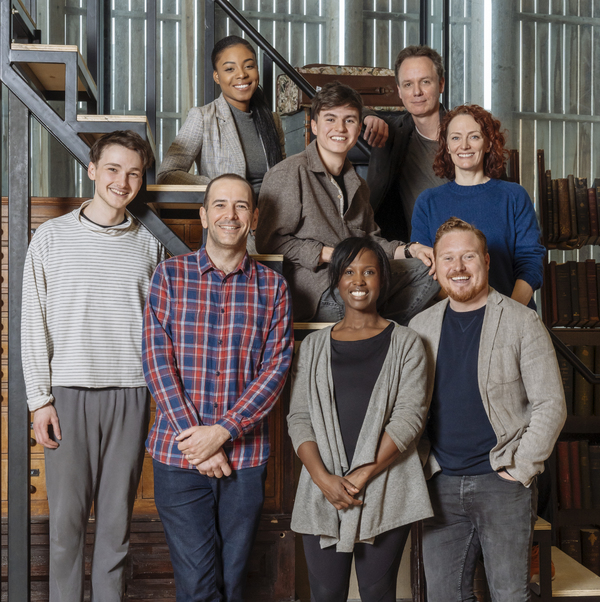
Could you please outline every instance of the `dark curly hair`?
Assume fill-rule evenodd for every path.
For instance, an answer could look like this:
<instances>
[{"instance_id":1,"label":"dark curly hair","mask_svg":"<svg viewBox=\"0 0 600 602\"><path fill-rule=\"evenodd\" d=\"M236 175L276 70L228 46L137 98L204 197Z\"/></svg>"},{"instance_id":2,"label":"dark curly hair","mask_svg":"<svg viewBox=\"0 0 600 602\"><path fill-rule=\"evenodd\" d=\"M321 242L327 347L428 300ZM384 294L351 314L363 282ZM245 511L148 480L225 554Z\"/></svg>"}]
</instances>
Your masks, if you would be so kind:
<instances>
[{"instance_id":1,"label":"dark curly hair","mask_svg":"<svg viewBox=\"0 0 600 602\"><path fill-rule=\"evenodd\" d=\"M484 155L484 175L494 179L500 179L505 172L505 162L508 156L508 152L504 147L506 140L505 131L501 131L501 124L499 120L494 118L490 112L477 105L461 105L446 113L440 125L439 146L433 165L434 171L438 177L455 180L455 166L449 153L447 139L450 122L459 115L471 115L481 128L482 133L491 144L490 150Z\"/></svg>"},{"instance_id":2,"label":"dark curly hair","mask_svg":"<svg viewBox=\"0 0 600 602\"><path fill-rule=\"evenodd\" d=\"M380 286L379 303L385 298L390 285L391 277L391 270L389 260L384 250L377 242L365 237L350 237L343 240L336 245L332 254L328 268L329 284L329 292L333 294L339 283L345 270L360 253L366 250L370 250L374 252L378 260L380 275Z\"/></svg>"}]
</instances>

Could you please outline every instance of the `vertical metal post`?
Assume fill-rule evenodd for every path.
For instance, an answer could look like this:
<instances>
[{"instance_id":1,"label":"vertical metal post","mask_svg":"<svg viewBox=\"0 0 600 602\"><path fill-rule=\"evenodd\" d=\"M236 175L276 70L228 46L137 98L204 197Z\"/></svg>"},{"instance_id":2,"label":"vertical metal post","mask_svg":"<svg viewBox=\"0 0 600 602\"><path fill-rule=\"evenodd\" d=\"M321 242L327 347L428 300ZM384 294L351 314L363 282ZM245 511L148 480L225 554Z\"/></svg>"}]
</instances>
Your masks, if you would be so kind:
<instances>
[{"instance_id":1,"label":"vertical metal post","mask_svg":"<svg viewBox=\"0 0 600 602\"><path fill-rule=\"evenodd\" d=\"M104 0L87 0L86 28L87 42L87 53L86 62L97 87L98 94L97 105L97 114L103 114L104 92Z\"/></svg>"},{"instance_id":2,"label":"vertical metal post","mask_svg":"<svg viewBox=\"0 0 600 602\"><path fill-rule=\"evenodd\" d=\"M156 0L147 0L146 37L147 42L146 51L146 113L155 142L156 140L156 56L157 34L157 9Z\"/></svg>"},{"instance_id":3,"label":"vertical metal post","mask_svg":"<svg viewBox=\"0 0 600 602\"><path fill-rule=\"evenodd\" d=\"M215 11L216 9L214 0L206 0L205 5L204 49L204 105L212 102L215 98L215 83L213 79L213 69L211 59L211 53L215 43Z\"/></svg>"},{"instance_id":4,"label":"vertical metal post","mask_svg":"<svg viewBox=\"0 0 600 602\"><path fill-rule=\"evenodd\" d=\"M24 602L30 600L30 462L29 447L30 417L26 402L26 394L21 362L21 311L23 270L30 234L30 168L29 159L30 121L28 108L10 91L9 98L8 154L8 248L9 308L8 345L9 353L8 376L8 544L8 602Z\"/></svg>"},{"instance_id":5,"label":"vertical metal post","mask_svg":"<svg viewBox=\"0 0 600 602\"><path fill-rule=\"evenodd\" d=\"M419 23L419 45L427 45L428 41L428 27L429 23L428 20L429 8L430 0L420 0Z\"/></svg>"},{"instance_id":6,"label":"vertical metal post","mask_svg":"<svg viewBox=\"0 0 600 602\"><path fill-rule=\"evenodd\" d=\"M450 0L443 0L444 3L443 8L443 53L444 67L446 75L446 85L442 97L442 101L445 107L449 108L450 91L450 87L448 84L448 77L450 66Z\"/></svg>"}]
</instances>

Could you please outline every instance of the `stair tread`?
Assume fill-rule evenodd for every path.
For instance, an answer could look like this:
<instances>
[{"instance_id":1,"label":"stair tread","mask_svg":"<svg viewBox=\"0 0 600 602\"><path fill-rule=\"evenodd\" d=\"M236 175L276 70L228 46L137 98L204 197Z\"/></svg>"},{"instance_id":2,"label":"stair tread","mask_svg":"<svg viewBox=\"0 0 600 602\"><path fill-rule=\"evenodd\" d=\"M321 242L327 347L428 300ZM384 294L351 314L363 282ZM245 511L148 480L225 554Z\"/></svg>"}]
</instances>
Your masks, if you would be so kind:
<instances>
[{"instance_id":1,"label":"stair tread","mask_svg":"<svg viewBox=\"0 0 600 602\"><path fill-rule=\"evenodd\" d=\"M179 192L177 191L186 192L205 192L208 185L183 185L179 184L175 185L163 184L155 184L153 185L148 185L147 188L148 191L157 192Z\"/></svg>"},{"instance_id":2,"label":"stair tread","mask_svg":"<svg viewBox=\"0 0 600 602\"><path fill-rule=\"evenodd\" d=\"M556 571L556 576L552 583L552 592L553 598L560 597L595 596L600 596L600 577L576 561L558 548L553 546L551 552Z\"/></svg>"},{"instance_id":3,"label":"stair tread","mask_svg":"<svg viewBox=\"0 0 600 602\"><path fill-rule=\"evenodd\" d=\"M79 49L77 45L65 45L43 44L33 44L11 43L11 50L23 51L27 51L68 52L78 52L79 54Z\"/></svg>"},{"instance_id":4,"label":"stair tread","mask_svg":"<svg viewBox=\"0 0 600 602\"><path fill-rule=\"evenodd\" d=\"M534 528L537 531L550 531L552 527L550 523L544 519L540 517L538 517L535 525Z\"/></svg>"},{"instance_id":5,"label":"stair tread","mask_svg":"<svg viewBox=\"0 0 600 602\"><path fill-rule=\"evenodd\" d=\"M148 123L148 118L144 115L92 115L82 114L77 116L77 120L83 122L135 122L133 123L144 122Z\"/></svg>"}]
</instances>

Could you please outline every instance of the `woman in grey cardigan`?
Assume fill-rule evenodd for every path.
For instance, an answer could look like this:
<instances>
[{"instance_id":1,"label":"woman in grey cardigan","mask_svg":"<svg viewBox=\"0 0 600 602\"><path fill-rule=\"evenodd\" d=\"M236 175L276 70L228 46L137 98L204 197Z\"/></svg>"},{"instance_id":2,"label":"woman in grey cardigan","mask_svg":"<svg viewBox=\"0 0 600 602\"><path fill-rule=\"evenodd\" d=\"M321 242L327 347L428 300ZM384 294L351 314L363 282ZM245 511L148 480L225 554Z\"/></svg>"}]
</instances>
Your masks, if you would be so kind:
<instances>
[{"instance_id":1,"label":"woman in grey cardigan","mask_svg":"<svg viewBox=\"0 0 600 602\"><path fill-rule=\"evenodd\" d=\"M225 173L235 173L249 180L257 195L264 175L268 169L283 159L283 135L279 118L273 115L259 86L258 65L255 52L249 42L233 34L216 43L211 55L214 81L221 86L221 95L213 102L201 107L193 107L162 162L157 178L158 184L207 184L216 177ZM199 175L188 173L195 161Z\"/></svg>"},{"instance_id":2,"label":"woman in grey cardigan","mask_svg":"<svg viewBox=\"0 0 600 602\"><path fill-rule=\"evenodd\" d=\"M388 259L379 245L370 239L353 237L340 242L334 250L329 268L331 290L337 289L345 304L345 318L333 326L313 333L302 342L294 364L288 429L295 449L303 464L292 517L292 530L302 533L313 602L347 601L352 559L354 555L362 602L395 602L397 573L411 523L433 515L416 446L428 412L426 396L426 357L420 338L409 329L384 319L377 313L377 301L388 285L390 273Z\"/></svg>"}]
</instances>

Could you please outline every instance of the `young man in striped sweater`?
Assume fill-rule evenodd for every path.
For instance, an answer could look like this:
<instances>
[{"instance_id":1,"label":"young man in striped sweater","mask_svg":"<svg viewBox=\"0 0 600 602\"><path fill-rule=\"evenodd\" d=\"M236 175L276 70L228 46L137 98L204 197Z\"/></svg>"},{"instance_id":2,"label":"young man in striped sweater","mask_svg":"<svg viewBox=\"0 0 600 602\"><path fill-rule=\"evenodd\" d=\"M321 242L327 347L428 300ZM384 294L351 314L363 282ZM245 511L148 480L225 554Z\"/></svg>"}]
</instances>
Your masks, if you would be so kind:
<instances>
[{"instance_id":1,"label":"young man in striped sweater","mask_svg":"<svg viewBox=\"0 0 600 602\"><path fill-rule=\"evenodd\" d=\"M149 416L149 398L141 365L141 341L143 305L154 268L166 255L163 246L125 210L141 188L144 173L153 161L151 146L133 131L120 131L109 134L93 144L87 176L96 183L94 197L69 214L48 221L38 228L28 249L24 273L22 319L22 355L28 405L33 414L35 439L45 447L46 477L50 517L50 602L83 602L84 588L84 553L86 525L94 502L95 532L91 582L94 601L115 602L122 600L124 567L129 541L129 524L141 471Z\"/></svg>"}]
</instances>

